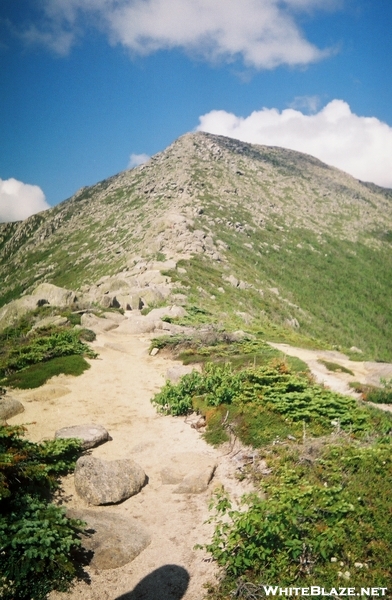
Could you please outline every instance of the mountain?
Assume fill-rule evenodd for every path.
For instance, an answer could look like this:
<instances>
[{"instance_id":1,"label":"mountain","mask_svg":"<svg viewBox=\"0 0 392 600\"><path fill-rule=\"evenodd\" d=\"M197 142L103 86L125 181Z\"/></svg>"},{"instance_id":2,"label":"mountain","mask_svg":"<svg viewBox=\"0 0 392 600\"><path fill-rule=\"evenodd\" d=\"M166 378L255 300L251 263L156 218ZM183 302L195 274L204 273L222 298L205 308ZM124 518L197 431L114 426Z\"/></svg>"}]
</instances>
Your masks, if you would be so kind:
<instances>
[{"instance_id":1,"label":"mountain","mask_svg":"<svg viewBox=\"0 0 392 600\"><path fill-rule=\"evenodd\" d=\"M0 224L0 307L23 294L30 294L39 283L48 282L87 294L111 277L122 278L122 289L130 277L133 285L143 271L161 269L163 280L172 282L165 302L182 300L193 312L227 327L239 327L261 332L267 337L304 343L336 345L344 349L357 346L367 357L392 361L392 310L390 300L392 277L392 191L360 181L307 155L282 148L252 145L228 138L199 132L184 135L145 164L78 191L74 196L49 210L21 222ZM160 301L156 297L143 303L147 306Z\"/></svg>"}]
</instances>

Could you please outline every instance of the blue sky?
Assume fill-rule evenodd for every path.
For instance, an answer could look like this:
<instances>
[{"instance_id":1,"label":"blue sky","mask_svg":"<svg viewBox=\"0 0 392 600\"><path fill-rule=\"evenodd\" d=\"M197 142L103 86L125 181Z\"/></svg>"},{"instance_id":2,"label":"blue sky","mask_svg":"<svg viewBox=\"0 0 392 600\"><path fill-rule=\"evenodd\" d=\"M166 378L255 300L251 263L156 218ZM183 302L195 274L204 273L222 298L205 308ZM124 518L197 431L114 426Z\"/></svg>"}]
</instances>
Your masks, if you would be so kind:
<instances>
[{"instance_id":1,"label":"blue sky","mask_svg":"<svg viewBox=\"0 0 392 600\"><path fill-rule=\"evenodd\" d=\"M90 185L120 171L161 150L185 132L198 128L252 142L290 147L307 152L360 178L392 188L392 2L388 0L23 0L2 0L0 11L0 70L2 77L0 100L0 221L19 219L70 197L79 187Z\"/></svg>"}]
</instances>

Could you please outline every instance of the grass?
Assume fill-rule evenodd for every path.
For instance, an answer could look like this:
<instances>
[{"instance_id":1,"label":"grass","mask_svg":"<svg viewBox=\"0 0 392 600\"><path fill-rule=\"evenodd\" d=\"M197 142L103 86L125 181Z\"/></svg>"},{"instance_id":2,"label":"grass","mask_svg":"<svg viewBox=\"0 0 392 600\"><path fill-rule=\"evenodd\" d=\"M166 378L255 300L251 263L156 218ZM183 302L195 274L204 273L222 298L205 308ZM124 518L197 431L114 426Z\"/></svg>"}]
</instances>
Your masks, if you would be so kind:
<instances>
[{"instance_id":1,"label":"grass","mask_svg":"<svg viewBox=\"0 0 392 600\"><path fill-rule=\"evenodd\" d=\"M354 375L353 371L339 364L334 362L328 361L321 359L317 359L319 363L324 365L329 371L334 372L339 372L349 374L354 376Z\"/></svg>"},{"instance_id":2,"label":"grass","mask_svg":"<svg viewBox=\"0 0 392 600\"><path fill-rule=\"evenodd\" d=\"M89 364L81 355L73 355L55 358L46 362L32 365L23 370L8 376L2 383L2 384L12 388L29 389L40 387L42 385L52 377L62 374L77 376L81 374L91 367Z\"/></svg>"},{"instance_id":3,"label":"grass","mask_svg":"<svg viewBox=\"0 0 392 600\"><path fill-rule=\"evenodd\" d=\"M6 329L0 333L0 381L3 386L18 387L23 389L39 387L50 378L61 373L72 375L80 375L90 366L82 356L88 356L93 359L96 355L84 341L94 341L95 333L87 329L74 329L71 323L61 326L50 326L32 331L32 326L43 317L57 313L53 308L44 306L26 314L12 327ZM76 324L80 323L80 315L64 311L63 315Z\"/></svg>"}]
</instances>

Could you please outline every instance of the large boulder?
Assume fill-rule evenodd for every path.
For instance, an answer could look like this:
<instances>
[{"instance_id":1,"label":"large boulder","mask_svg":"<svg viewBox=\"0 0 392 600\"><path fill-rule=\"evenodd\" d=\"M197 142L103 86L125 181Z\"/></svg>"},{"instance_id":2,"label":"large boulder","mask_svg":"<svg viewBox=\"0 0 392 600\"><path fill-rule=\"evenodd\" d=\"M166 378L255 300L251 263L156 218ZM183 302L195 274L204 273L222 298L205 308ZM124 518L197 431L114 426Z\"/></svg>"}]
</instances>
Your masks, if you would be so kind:
<instances>
[{"instance_id":1,"label":"large boulder","mask_svg":"<svg viewBox=\"0 0 392 600\"><path fill-rule=\"evenodd\" d=\"M29 333L31 333L36 330L45 329L49 327L60 327L65 325L68 323L68 319L59 315L52 315L54 316L49 316L42 319L35 323Z\"/></svg>"},{"instance_id":2,"label":"large boulder","mask_svg":"<svg viewBox=\"0 0 392 600\"><path fill-rule=\"evenodd\" d=\"M23 316L30 311L34 310L37 306L37 299L31 296L25 296L21 298L13 301L12 301L4 306L0 309L0 331L6 328L11 326L19 320Z\"/></svg>"},{"instance_id":3,"label":"large boulder","mask_svg":"<svg viewBox=\"0 0 392 600\"><path fill-rule=\"evenodd\" d=\"M54 285L49 283L42 283L32 292L32 296L37 299L37 304L48 304L56 306L71 306L77 299L75 292Z\"/></svg>"},{"instance_id":4,"label":"large boulder","mask_svg":"<svg viewBox=\"0 0 392 600\"><path fill-rule=\"evenodd\" d=\"M123 459L108 461L90 456L82 456L77 460L74 477L75 487L78 495L89 503L95 505L111 504L120 502L138 493L146 483L146 475L142 468L136 463L130 459Z\"/></svg>"},{"instance_id":5,"label":"large boulder","mask_svg":"<svg viewBox=\"0 0 392 600\"><path fill-rule=\"evenodd\" d=\"M109 440L109 433L102 425L87 424L85 425L78 425L61 428L55 432L55 439L65 439L76 438L82 441L82 447L86 450L97 446Z\"/></svg>"},{"instance_id":6,"label":"large boulder","mask_svg":"<svg viewBox=\"0 0 392 600\"><path fill-rule=\"evenodd\" d=\"M0 421L3 421L23 412L24 412L24 408L23 404L14 398L5 396L0 396Z\"/></svg>"},{"instance_id":7,"label":"large boulder","mask_svg":"<svg viewBox=\"0 0 392 600\"><path fill-rule=\"evenodd\" d=\"M81 326L90 329L96 333L100 333L102 332L109 331L118 327L118 323L111 319L98 317L90 313L84 313L81 318Z\"/></svg>"},{"instance_id":8,"label":"large boulder","mask_svg":"<svg viewBox=\"0 0 392 600\"><path fill-rule=\"evenodd\" d=\"M67 516L87 522L87 535L82 537L82 545L85 550L94 552L91 565L98 569L111 569L120 567L134 560L151 542L151 536L146 528L123 516L109 512L97 512L90 510L72 510L67 510Z\"/></svg>"}]
</instances>

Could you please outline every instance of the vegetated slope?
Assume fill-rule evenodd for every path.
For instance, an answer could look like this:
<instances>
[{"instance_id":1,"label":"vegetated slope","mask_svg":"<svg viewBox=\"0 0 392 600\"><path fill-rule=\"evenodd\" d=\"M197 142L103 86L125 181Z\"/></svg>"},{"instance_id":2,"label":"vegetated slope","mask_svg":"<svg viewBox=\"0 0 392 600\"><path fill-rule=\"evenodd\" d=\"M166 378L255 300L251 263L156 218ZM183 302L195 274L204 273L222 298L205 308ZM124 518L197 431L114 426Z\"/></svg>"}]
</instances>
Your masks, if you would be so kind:
<instances>
[{"instance_id":1,"label":"vegetated slope","mask_svg":"<svg viewBox=\"0 0 392 600\"><path fill-rule=\"evenodd\" d=\"M103 275L116 273L133 266L138 259L175 258L180 263L170 274L179 291L186 294L189 304L195 304L236 326L244 320L269 335L274 332L272 322L284 327L289 340L291 332L345 347L357 346L376 359L392 359L392 313L388 301L392 280L392 191L358 181L310 156L280 148L251 145L224 137L203 133L192 133L182 137L146 164L79 191L70 199L21 223L0 225L0 275L2 282L0 305L32 289L39 282L46 281L74 289L95 282Z\"/></svg>"}]
</instances>

